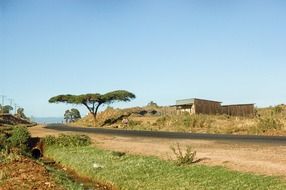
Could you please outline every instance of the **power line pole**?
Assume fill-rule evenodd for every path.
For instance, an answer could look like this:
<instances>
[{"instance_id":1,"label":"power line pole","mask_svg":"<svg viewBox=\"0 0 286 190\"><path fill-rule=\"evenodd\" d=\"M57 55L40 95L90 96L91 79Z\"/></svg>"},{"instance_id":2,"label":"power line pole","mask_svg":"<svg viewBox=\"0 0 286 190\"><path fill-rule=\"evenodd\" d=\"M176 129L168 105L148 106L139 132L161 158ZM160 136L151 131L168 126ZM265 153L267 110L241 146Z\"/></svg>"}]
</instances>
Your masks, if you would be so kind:
<instances>
[{"instance_id":1,"label":"power line pole","mask_svg":"<svg viewBox=\"0 0 286 190\"><path fill-rule=\"evenodd\" d=\"M15 108L15 115L17 112L18 105L16 104L14 104Z\"/></svg>"},{"instance_id":2,"label":"power line pole","mask_svg":"<svg viewBox=\"0 0 286 190\"><path fill-rule=\"evenodd\" d=\"M0 95L2 98L2 106L4 106L6 96L4 95Z\"/></svg>"}]
</instances>

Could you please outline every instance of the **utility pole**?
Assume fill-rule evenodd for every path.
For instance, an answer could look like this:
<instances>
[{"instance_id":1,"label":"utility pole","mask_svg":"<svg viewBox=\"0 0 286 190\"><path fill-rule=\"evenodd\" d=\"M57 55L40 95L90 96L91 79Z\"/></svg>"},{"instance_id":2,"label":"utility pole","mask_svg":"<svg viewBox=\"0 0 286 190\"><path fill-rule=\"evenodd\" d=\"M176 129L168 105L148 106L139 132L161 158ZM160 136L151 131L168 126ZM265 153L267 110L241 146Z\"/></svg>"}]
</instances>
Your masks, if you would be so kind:
<instances>
[{"instance_id":1,"label":"utility pole","mask_svg":"<svg viewBox=\"0 0 286 190\"><path fill-rule=\"evenodd\" d=\"M15 115L17 112L18 105L16 104L14 104L15 110Z\"/></svg>"},{"instance_id":2,"label":"utility pole","mask_svg":"<svg viewBox=\"0 0 286 190\"><path fill-rule=\"evenodd\" d=\"M2 96L2 106L4 106L6 96L4 95L0 95L1 98Z\"/></svg>"}]
</instances>

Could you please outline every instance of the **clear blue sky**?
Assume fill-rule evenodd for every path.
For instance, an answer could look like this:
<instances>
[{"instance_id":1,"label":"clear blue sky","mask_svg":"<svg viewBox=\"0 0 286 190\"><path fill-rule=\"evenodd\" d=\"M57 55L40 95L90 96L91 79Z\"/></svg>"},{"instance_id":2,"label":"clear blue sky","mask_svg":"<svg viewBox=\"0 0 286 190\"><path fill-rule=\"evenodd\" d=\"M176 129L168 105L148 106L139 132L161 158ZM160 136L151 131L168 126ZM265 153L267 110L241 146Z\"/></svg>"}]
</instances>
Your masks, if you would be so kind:
<instances>
[{"instance_id":1,"label":"clear blue sky","mask_svg":"<svg viewBox=\"0 0 286 190\"><path fill-rule=\"evenodd\" d=\"M286 0L235 0L231 1L227 0L174 0L170 1L164 0L107 0L0 0L0 93L13 98L20 105L24 107L28 115L39 116L62 116L65 109L72 106L48 104L48 100L51 96L64 93L78 94L92 92L98 92L102 93L118 89L124 89L135 93L138 98L127 104L116 104L113 106L142 106L152 100L161 105L167 105L174 104L176 99L195 97L218 100L228 103L256 103L258 107L286 103Z\"/></svg>"}]
</instances>

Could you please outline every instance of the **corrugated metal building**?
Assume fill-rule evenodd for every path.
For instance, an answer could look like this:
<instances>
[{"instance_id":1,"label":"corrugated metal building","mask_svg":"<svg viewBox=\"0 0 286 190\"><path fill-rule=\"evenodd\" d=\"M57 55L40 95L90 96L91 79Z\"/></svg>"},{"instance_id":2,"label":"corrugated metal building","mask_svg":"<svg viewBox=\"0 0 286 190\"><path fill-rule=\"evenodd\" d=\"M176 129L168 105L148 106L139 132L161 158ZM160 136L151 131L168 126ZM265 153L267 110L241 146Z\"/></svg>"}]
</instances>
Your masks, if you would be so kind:
<instances>
[{"instance_id":1,"label":"corrugated metal building","mask_svg":"<svg viewBox=\"0 0 286 190\"><path fill-rule=\"evenodd\" d=\"M191 98L193 99L187 99L177 100L175 105L178 112L188 112L191 114L213 114L211 115L220 114L225 114L233 116L253 116L254 114L254 104L246 104L226 105L221 105L222 102L217 101L200 99L196 98Z\"/></svg>"}]
</instances>

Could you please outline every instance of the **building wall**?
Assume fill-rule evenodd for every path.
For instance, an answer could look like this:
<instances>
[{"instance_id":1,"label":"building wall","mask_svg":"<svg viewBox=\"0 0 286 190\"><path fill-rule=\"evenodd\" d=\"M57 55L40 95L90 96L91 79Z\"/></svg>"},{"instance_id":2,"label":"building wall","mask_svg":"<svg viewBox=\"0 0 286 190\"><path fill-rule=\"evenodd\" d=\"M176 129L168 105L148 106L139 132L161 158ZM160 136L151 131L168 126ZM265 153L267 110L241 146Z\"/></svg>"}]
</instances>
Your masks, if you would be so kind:
<instances>
[{"instance_id":1,"label":"building wall","mask_svg":"<svg viewBox=\"0 0 286 190\"><path fill-rule=\"evenodd\" d=\"M220 114L221 110L221 103L219 102L205 100L195 99L194 104L194 109L193 113L200 114Z\"/></svg>"},{"instance_id":2,"label":"building wall","mask_svg":"<svg viewBox=\"0 0 286 190\"><path fill-rule=\"evenodd\" d=\"M178 113L181 112L187 112L191 114L193 106L194 105L182 105L178 107L177 108Z\"/></svg>"},{"instance_id":3,"label":"building wall","mask_svg":"<svg viewBox=\"0 0 286 190\"><path fill-rule=\"evenodd\" d=\"M252 104L248 104L246 105L230 105L222 106L222 114L226 114L232 116L254 116L255 108L254 110L254 105Z\"/></svg>"},{"instance_id":4,"label":"building wall","mask_svg":"<svg viewBox=\"0 0 286 190\"><path fill-rule=\"evenodd\" d=\"M183 112L187 112L191 114L208 114L212 115L221 114L226 114L232 116L246 116L244 117L254 116L255 113L254 104L247 104L227 105L221 106L221 103L219 102L207 100L197 99L192 99L193 103L188 104L184 105L180 105L176 106L177 113Z\"/></svg>"}]
</instances>

